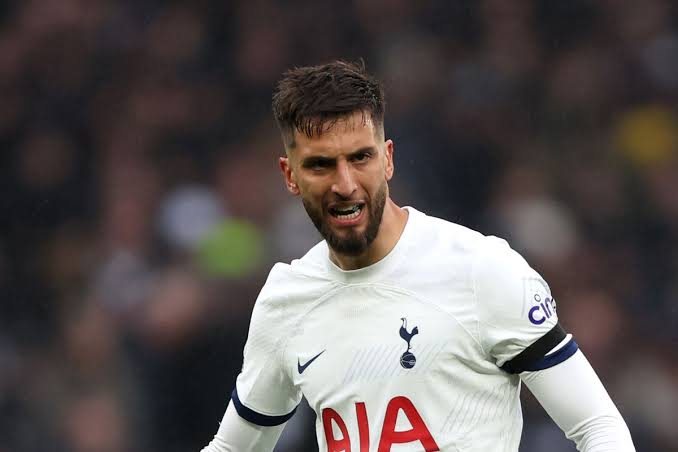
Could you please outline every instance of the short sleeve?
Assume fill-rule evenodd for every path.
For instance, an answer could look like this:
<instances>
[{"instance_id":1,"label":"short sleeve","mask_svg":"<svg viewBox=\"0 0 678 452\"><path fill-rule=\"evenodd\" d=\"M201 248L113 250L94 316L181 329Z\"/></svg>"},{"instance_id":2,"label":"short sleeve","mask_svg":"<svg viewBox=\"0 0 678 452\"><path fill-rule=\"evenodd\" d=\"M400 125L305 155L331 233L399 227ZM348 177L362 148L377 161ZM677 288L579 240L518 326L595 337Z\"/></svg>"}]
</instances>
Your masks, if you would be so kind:
<instances>
[{"instance_id":1,"label":"short sleeve","mask_svg":"<svg viewBox=\"0 0 678 452\"><path fill-rule=\"evenodd\" d=\"M284 300L265 299L260 295L253 310L248 337L244 350L243 368L237 379L232 398L239 415L254 424L268 426L279 425L291 418L301 398L301 392L293 383L283 364L283 355L286 337L285 324L289 321L285 313L285 305Z\"/></svg>"},{"instance_id":2,"label":"short sleeve","mask_svg":"<svg viewBox=\"0 0 678 452\"><path fill-rule=\"evenodd\" d=\"M482 346L499 368L555 329L558 322L555 303L548 285L540 275L530 267L522 256L510 248L506 241L493 237L488 237L474 260L472 271L472 278L477 302L479 330Z\"/></svg>"}]
</instances>

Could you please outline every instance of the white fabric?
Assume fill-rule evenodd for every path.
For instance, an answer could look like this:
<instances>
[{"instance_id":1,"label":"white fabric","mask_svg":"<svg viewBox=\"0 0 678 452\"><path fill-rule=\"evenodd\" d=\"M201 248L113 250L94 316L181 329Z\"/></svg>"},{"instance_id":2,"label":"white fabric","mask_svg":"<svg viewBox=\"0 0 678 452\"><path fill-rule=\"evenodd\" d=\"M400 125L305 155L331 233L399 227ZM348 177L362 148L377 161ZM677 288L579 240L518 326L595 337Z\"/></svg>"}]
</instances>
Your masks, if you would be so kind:
<instances>
[{"instance_id":1,"label":"white fabric","mask_svg":"<svg viewBox=\"0 0 678 452\"><path fill-rule=\"evenodd\" d=\"M567 437L575 442L579 451L586 452L635 452L628 428L584 355L579 350L574 356L557 366L537 372L523 372L521 378L556 423L565 433ZM219 452L272 451L285 425L273 427L263 427L254 425L241 418L230 403L215 437L201 452Z\"/></svg>"},{"instance_id":2,"label":"white fabric","mask_svg":"<svg viewBox=\"0 0 678 452\"><path fill-rule=\"evenodd\" d=\"M201 452L249 452L253 451L262 452L268 452L273 450L278 439L283 430L285 424L273 427L264 427L252 424L246 421L239 416L231 401L223 417L217 433L209 445L203 448Z\"/></svg>"},{"instance_id":3,"label":"white fabric","mask_svg":"<svg viewBox=\"0 0 678 452\"><path fill-rule=\"evenodd\" d=\"M568 438L574 441L579 451L586 452L631 452L635 451L629 431L623 419L590 364L581 351L577 351L571 358L552 368L534 372L523 372L521 378L550 416L565 433Z\"/></svg>"},{"instance_id":4,"label":"white fabric","mask_svg":"<svg viewBox=\"0 0 678 452\"><path fill-rule=\"evenodd\" d=\"M343 271L328 259L328 247L323 241L290 265L275 264L255 304L241 372L236 384L239 399L245 407L263 415L282 416L293 410L303 395L317 414L316 433L320 452L329 450L327 441L350 441L351 449L362 452L361 441L369 441L369 450L377 450L385 440L396 451L419 451L428 443L428 449L461 452L517 452L522 428L519 376L506 374L499 367L549 331L558 321L548 285L506 242L410 209L407 225L394 249L384 259L368 267L351 271ZM397 432L411 430L417 424L417 436L406 441ZM395 413L391 426L386 420Z\"/></svg>"}]
</instances>

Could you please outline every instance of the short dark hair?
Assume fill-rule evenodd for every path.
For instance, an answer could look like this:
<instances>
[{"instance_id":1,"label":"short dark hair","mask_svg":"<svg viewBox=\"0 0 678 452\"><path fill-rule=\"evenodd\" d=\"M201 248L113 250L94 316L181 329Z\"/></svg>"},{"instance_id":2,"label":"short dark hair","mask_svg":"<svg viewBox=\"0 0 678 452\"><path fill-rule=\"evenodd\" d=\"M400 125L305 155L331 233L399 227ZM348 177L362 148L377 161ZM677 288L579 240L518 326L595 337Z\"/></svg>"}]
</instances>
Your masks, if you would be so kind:
<instances>
[{"instance_id":1,"label":"short dark hair","mask_svg":"<svg viewBox=\"0 0 678 452\"><path fill-rule=\"evenodd\" d=\"M375 127L383 128L384 116L384 91L380 82L374 77L366 72L364 61L353 63L339 60L329 63L316 66L299 67L286 71L278 84L273 96L272 104L274 116L282 135L286 147L294 147L294 134L295 130L309 137L319 136L329 127L331 128L338 120L360 111L370 115Z\"/></svg>"}]
</instances>

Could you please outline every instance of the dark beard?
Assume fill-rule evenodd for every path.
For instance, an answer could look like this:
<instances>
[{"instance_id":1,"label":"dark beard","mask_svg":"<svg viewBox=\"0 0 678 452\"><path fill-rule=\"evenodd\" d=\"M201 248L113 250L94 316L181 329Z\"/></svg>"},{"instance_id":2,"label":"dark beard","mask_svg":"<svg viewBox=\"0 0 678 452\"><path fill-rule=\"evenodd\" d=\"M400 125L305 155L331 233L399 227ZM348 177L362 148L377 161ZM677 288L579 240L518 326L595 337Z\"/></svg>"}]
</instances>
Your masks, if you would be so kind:
<instances>
[{"instance_id":1,"label":"dark beard","mask_svg":"<svg viewBox=\"0 0 678 452\"><path fill-rule=\"evenodd\" d=\"M353 233L346 238L342 238L335 235L326 221L323 221L323 216L322 212L312 206L304 199L302 199L303 204L306 211L316 228L332 250L337 253L348 256L358 256L364 253L377 236L381 223L386 200L386 183L383 183L369 207L369 216L365 232L361 234Z\"/></svg>"}]
</instances>

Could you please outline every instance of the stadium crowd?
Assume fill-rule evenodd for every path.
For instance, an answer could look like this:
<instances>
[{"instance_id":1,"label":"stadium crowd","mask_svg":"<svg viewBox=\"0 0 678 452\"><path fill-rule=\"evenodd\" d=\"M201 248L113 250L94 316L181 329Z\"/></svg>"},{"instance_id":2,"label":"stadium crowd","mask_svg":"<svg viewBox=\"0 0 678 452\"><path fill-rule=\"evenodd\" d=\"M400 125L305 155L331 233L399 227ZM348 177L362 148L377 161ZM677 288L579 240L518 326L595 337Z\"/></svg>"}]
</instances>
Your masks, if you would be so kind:
<instances>
[{"instance_id":1,"label":"stadium crowd","mask_svg":"<svg viewBox=\"0 0 678 452\"><path fill-rule=\"evenodd\" d=\"M550 283L562 319L598 372L629 425L639 452L678 451L678 20L675 2L660 0L525 2L454 0L177 1L29 0L1 3L0 16L0 452L118 452L199 450L214 435L239 370L252 305L272 263L297 258L319 239L298 200L287 196L276 163L283 150L269 107L274 84L286 67L360 57L386 83L386 134L395 140L396 175L392 185L395 201L509 240ZM525 428L520 452L571 451L573 447L525 390ZM277 451L316 451L312 412L302 408L290 423Z\"/></svg>"}]
</instances>

